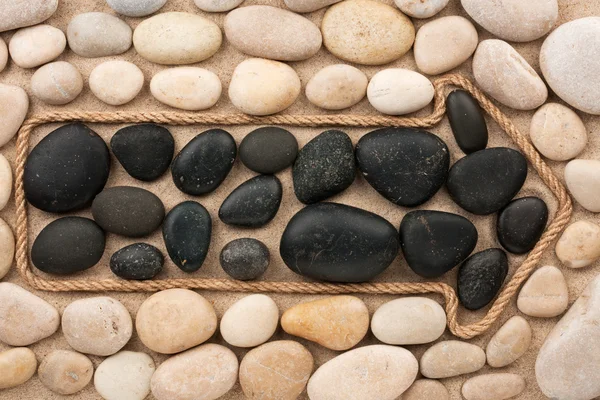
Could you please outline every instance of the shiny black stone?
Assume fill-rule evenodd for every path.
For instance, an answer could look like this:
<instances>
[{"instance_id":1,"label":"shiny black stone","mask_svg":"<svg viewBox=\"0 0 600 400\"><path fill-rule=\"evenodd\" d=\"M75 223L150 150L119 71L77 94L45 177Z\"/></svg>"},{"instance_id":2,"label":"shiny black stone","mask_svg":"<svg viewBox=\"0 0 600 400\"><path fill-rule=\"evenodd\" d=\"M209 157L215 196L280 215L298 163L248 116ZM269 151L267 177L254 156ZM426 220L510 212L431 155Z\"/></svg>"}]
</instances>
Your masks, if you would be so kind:
<instances>
[{"instance_id":1,"label":"shiny black stone","mask_svg":"<svg viewBox=\"0 0 600 400\"><path fill-rule=\"evenodd\" d=\"M527 197L513 200L503 209L499 212L497 223L497 229L498 239L502 246L508 251L515 254L523 254L528 252L534 248L544 231L548 220L548 209L546 203L541 199L537 197Z\"/></svg>"},{"instance_id":2,"label":"shiny black stone","mask_svg":"<svg viewBox=\"0 0 600 400\"><path fill-rule=\"evenodd\" d=\"M122 278L130 280L147 280L153 278L162 270L164 258L160 251L155 247L145 243L136 243L125 247L115 252L110 259L110 268L114 274Z\"/></svg>"},{"instance_id":3,"label":"shiny black stone","mask_svg":"<svg viewBox=\"0 0 600 400\"><path fill-rule=\"evenodd\" d=\"M462 305L469 310L477 310L483 308L493 300L501 288L508 272L508 261L505 252L499 249L494 248L479 252L471 256L460 266L458 274L457 294Z\"/></svg>"},{"instance_id":4,"label":"shiny black stone","mask_svg":"<svg viewBox=\"0 0 600 400\"><path fill-rule=\"evenodd\" d=\"M461 90L455 90L447 96L447 114L456 142L463 152L467 154L475 152L486 148L488 141L488 132L486 122L482 111L478 103L468 92Z\"/></svg>"}]
</instances>

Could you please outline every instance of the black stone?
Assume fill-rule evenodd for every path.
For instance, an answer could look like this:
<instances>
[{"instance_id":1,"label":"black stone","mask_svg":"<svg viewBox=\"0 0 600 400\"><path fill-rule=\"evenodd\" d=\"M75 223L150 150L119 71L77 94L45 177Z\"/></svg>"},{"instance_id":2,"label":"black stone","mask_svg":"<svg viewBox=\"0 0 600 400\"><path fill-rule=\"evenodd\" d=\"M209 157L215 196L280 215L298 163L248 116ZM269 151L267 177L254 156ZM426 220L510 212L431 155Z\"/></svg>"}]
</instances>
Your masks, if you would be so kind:
<instances>
[{"instance_id":1,"label":"black stone","mask_svg":"<svg viewBox=\"0 0 600 400\"><path fill-rule=\"evenodd\" d=\"M268 248L261 242L255 239L249 238L242 238L231 241L223 248L220 255L220 264L225 272L234 279L244 281L257 279L264 274L268 267L270 255Z\"/></svg>"},{"instance_id":2,"label":"black stone","mask_svg":"<svg viewBox=\"0 0 600 400\"><path fill-rule=\"evenodd\" d=\"M105 235L101 228L91 219L80 217L71 216L57 219L46 226L40 233L34 241L31 252L32 264L41 271L52 274L65 275L85 270L92 267L100 261L105 248Z\"/></svg>"},{"instance_id":3,"label":"black stone","mask_svg":"<svg viewBox=\"0 0 600 400\"><path fill-rule=\"evenodd\" d=\"M455 90L447 96L447 115L456 141L458 145L464 153L469 154L486 148L488 141L488 132L486 122L482 111L478 103L468 92L461 90Z\"/></svg>"},{"instance_id":4,"label":"black stone","mask_svg":"<svg viewBox=\"0 0 600 400\"><path fill-rule=\"evenodd\" d=\"M179 204L172 209L167 215L163 224L163 238L169 255L172 261L182 270L186 272L193 272L198 270L202 265L207 255L211 239L212 227L212 220L210 215L206 209L199 203L192 201L187 201Z\"/></svg>"},{"instance_id":5,"label":"black stone","mask_svg":"<svg viewBox=\"0 0 600 400\"><path fill-rule=\"evenodd\" d=\"M385 128L365 134L359 141L356 148L356 157L358 166L367 182L384 197L394 203L401 206L412 207L423 204L436 194L443 185L448 175L449 162L449 152L447 146L440 138L426 131L408 128Z\"/></svg>"},{"instance_id":6,"label":"black stone","mask_svg":"<svg viewBox=\"0 0 600 400\"><path fill-rule=\"evenodd\" d=\"M477 310L483 308L493 300L501 288L508 272L508 261L505 252L499 249L494 248L479 252L471 256L460 266L458 274L457 294L462 305L469 310Z\"/></svg>"},{"instance_id":7,"label":"black stone","mask_svg":"<svg viewBox=\"0 0 600 400\"><path fill-rule=\"evenodd\" d=\"M299 153L293 167L293 181L295 194L302 203L311 204L324 200L345 190L353 183L355 176L355 166L353 145L348 135L342 131L330 130L322 133L306 144Z\"/></svg>"},{"instance_id":8,"label":"black stone","mask_svg":"<svg viewBox=\"0 0 600 400\"><path fill-rule=\"evenodd\" d=\"M240 159L246 167L256 172L263 174L273 174L289 167L294 163L298 153L298 144L296 138L287 130L277 127L263 127L250 132L242 141L239 148Z\"/></svg>"},{"instance_id":9,"label":"black stone","mask_svg":"<svg viewBox=\"0 0 600 400\"><path fill-rule=\"evenodd\" d=\"M127 173L134 178L143 181L152 181L157 179L167 171L173 158L175 143L173 137L168 129L154 124L140 124L122 128L113 135L110 144L112 151Z\"/></svg>"},{"instance_id":10,"label":"black stone","mask_svg":"<svg viewBox=\"0 0 600 400\"><path fill-rule=\"evenodd\" d=\"M369 281L385 270L392 262L398 254L399 242L397 231L386 219L367 211L346 205L331 203L319 203L306 207L293 216L283 233L280 245L280 254L286 265L296 273L316 280L353 283Z\"/></svg>"},{"instance_id":11,"label":"black stone","mask_svg":"<svg viewBox=\"0 0 600 400\"><path fill-rule=\"evenodd\" d=\"M103 139L86 126L80 123L76 123L63 126L50 133L35 146L27 158L24 171L24 189L26 198L30 204L37 208L47 212L60 213L75 211L89 206L97 194L102 191L107 181L110 170L110 153Z\"/></svg>"},{"instance_id":12,"label":"black stone","mask_svg":"<svg viewBox=\"0 0 600 400\"><path fill-rule=\"evenodd\" d=\"M282 197L282 187L278 178L271 175L260 175L249 180L243 183L234 190L223 202L219 210L219 218L225 223L231 225L254 228L263 226L272 220L278 212Z\"/></svg>"},{"instance_id":13,"label":"black stone","mask_svg":"<svg viewBox=\"0 0 600 400\"><path fill-rule=\"evenodd\" d=\"M418 210L407 213L400 224L400 242L404 256L410 268L419 275L426 278L437 278L449 271L468 257L477 245L478 233L474 225L467 219L459 215L438 211Z\"/></svg>"},{"instance_id":14,"label":"black stone","mask_svg":"<svg viewBox=\"0 0 600 400\"><path fill-rule=\"evenodd\" d=\"M523 254L528 252L533 249L545 230L548 219L548 209L546 204L542 199L535 197L526 197L512 201L499 213L497 223L497 231L498 239L502 246L508 251L515 254Z\"/></svg>"},{"instance_id":15,"label":"black stone","mask_svg":"<svg viewBox=\"0 0 600 400\"><path fill-rule=\"evenodd\" d=\"M509 203L515 195L519 192L527 177L527 161L521 153L512 149L499 147L478 151L463 158L455 163L450 170L447 186L451 198L464 209L472 213L480 215L486 215L497 212Z\"/></svg>"},{"instance_id":16,"label":"black stone","mask_svg":"<svg viewBox=\"0 0 600 400\"><path fill-rule=\"evenodd\" d=\"M130 280L147 280L153 278L162 270L164 258L160 251L155 247L145 243L136 243L125 247L115 252L110 259L110 268L114 274L122 278Z\"/></svg>"},{"instance_id":17,"label":"black stone","mask_svg":"<svg viewBox=\"0 0 600 400\"><path fill-rule=\"evenodd\" d=\"M92 205L92 214L95 220L105 231L129 237L140 237L147 236L158 228L164 219L165 211L162 201L154 194L144 189L135 187L125 186L107 188L97 196Z\"/></svg>"},{"instance_id":18,"label":"black stone","mask_svg":"<svg viewBox=\"0 0 600 400\"><path fill-rule=\"evenodd\" d=\"M192 195L202 195L214 191L225 179L229 173L235 160L237 151L235 140L228 132L220 129L211 129L200 134L190 141L178 154L171 165L172 176L175 184L182 192Z\"/></svg>"}]
</instances>

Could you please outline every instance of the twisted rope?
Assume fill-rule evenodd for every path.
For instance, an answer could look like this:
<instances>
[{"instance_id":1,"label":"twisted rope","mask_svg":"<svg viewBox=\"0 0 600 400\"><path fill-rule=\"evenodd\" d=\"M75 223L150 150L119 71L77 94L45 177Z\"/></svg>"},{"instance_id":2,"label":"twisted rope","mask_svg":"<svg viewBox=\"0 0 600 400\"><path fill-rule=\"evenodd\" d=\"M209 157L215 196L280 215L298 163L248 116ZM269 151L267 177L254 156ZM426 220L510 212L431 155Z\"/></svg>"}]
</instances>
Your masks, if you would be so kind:
<instances>
[{"instance_id":1,"label":"twisted rope","mask_svg":"<svg viewBox=\"0 0 600 400\"><path fill-rule=\"evenodd\" d=\"M444 296L449 329L454 335L468 340L483 333L494 323L523 283L535 269L544 252L569 222L572 212L572 203L563 185L544 162L537 151L512 123L471 81L460 75L447 75L434 81L435 90L434 109L431 115L421 118L407 118L384 116L331 115L279 115L260 117L238 114L234 115L202 114L171 112L48 112L35 116L25 121L18 134L17 145L15 194L17 210L17 244L16 253L17 269L24 280L35 289L54 292L77 291L92 291L151 292L174 288L199 289L215 291L244 292L266 292L308 294L387 294L398 295L435 293ZM552 221L534 248L501 291L485 317L478 322L468 325L460 325L458 318L458 299L453 287L441 282L413 283L383 283L339 284L308 282L246 282L222 279L169 279L145 281L130 281L113 279L93 280L47 280L35 274L28 263L28 225L27 208L23 186L24 166L27 158L31 133L38 126L46 123L77 121L96 123L140 123L149 122L171 125L262 125L266 124L315 127L330 126L375 127L396 126L422 128L428 128L438 124L445 115L447 89L453 86L462 88L474 96L484 110L508 135L527 158L547 186L558 200L558 209Z\"/></svg>"}]
</instances>

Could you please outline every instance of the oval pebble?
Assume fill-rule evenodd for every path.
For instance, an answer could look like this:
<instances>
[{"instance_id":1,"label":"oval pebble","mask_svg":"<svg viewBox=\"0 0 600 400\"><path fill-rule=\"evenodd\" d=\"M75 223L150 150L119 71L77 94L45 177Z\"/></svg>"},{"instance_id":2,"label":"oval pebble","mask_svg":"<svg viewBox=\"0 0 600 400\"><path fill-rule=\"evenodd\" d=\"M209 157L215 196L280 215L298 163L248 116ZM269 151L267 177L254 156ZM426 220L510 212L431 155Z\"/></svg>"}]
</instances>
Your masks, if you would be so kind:
<instances>
[{"instance_id":1,"label":"oval pebble","mask_svg":"<svg viewBox=\"0 0 600 400\"><path fill-rule=\"evenodd\" d=\"M8 62L9 54L8 48L5 43L3 39L0 38L0 72L2 72L5 68Z\"/></svg>"},{"instance_id":2,"label":"oval pebble","mask_svg":"<svg viewBox=\"0 0 600 400\"><path fill-rule=\"evenodd\" d=\"M93 69L89 77L89 81L90 89L96 97L105 103L110 105L117 106L125 104L131 101L138 95L142 88L144 83L144 76L141 70L135 64L121 60L115 60L102 63Z\"/></svg>"},{"instance_id":3,"label":"oval pebble","mask_svg":"<svg viewBox=\"0 0 600 400\"><path fill-rule=\"evenodd\" d=\"M10 56L16 65L22 68L34 68L44 64L53 60L62 54L66 47L66 38L63 32L59 29L49 25L39 25L31 27L20 29L13 35L9 43Z\"/></svg>"},{"instance_id":4,"label":"oval pebble","mask_svg":"<svg viewBox=\"0 0 600 400\"><path fill-rule=\"evenodd\" d=\"M6 389L21 385L29 380L36 373L37 361L35 355L29 348L19 347L7 350L0 353L0 389Z\"/></svg>"},{"instance_id":5,"label":"oval pebble","mask_svg":"<svg viewBox=\"0 0 600 400\"><path fill-rule=\"evenodd\" d=\"M447 378L475 372L483 368L486 362L486 356L484 351L478 346L464 342L453 340L439 342L427 349L421 358L420 363L420 368L421 374L428 378L435 379Z\"/></svg>"},{"instance_id":6,"label":"oval pebble","mask_svg":"<svg viewBox=\"0 0 600 400\"><path fill-rule=\"evenodd\" d=\"M59 0L28 0L25 4L19 1L7 0L0 1L0 32L11 30L28 26L35 25L44 21L52 16L57 11Z\"/></svg>"},{"instance_id":7,"label":"oval pebble","mask_svg":"<svg viewBox=\"0 0 600 400\"><path fill-rule=\"evenodd\" d=\"M552 160L559 161L565 161L574 158L584 150L588 141L587 131L585 126L577 114L567 107L557 103L547 103L538 109L531 120L530 129L530 139L538 151L544 156Z\"/></svg>"},{"instance_id":8,"label":"oval pebble","mask_svg":"<svg viewBox=\"0 0 600 400\"><path fill-rule=\"evenodd\" d=\"M84 355L73 351L65 350L54 350L44 358L39 367L38 372L38 376L43 385L50 390L61 395L70 395L78 392L82 390L86 387L93 377L94 367L90 359Z\"/></svg>"},{"instance_id":9,"label":"oval pebble","mask_svg":"<svg viewBox=\"0 0 600 400\"><path fill-rule=\"evenodd\" d=\"M195 5L200 9L207 12L224 12L229 11L235 8L241 4L245 0L194 0Z\"/></svg>"},{"instance_id":10,"label":"oval pebble","mask_svg":"<svg viewBox=\"0 0 600 400\"><path fill-rule=\"evenodd\" d=\"M31 79L31 88L33 95L45 103L52 105L64 105L69 103L76 99L83 90L83 79L78 69L70 63L63 61L57 61L43 66L34 73Z\"/></svg>"},{"instance_id":11,"label":"oval pebble","mask_svg":"<svg viewBox=\"0 0 600 400\"><path fill-rule=\"evenodd\" d=\"M372 77L367 89L367 96L370 103L375 109L382 113L390 115L403 115L417 111L425 107L432 101L434 94L434 89L432 83L424 76L416 72L410 70L399 68L390 68L378 72Z\"/></svg>"},{"instance_id":12,"label":"oval pebble","mask_svg":"<svg viewBox=\"0 0 600 400\"><path fill-rule=\"evenodd\" d=\"M15 253L15 242L14 235L11 228L4 220L0 218L0 279L4 278L9 272L13 262Z\"/></svg>"},{"instance_id":13,"label":"oval pebble","mask_svg":"<svg viewBox=\"0 0 600 400\"><path fill-rule=\"evenodd\" d=\"M150 384L152 376L155 371L155 367L153 359L147 354L139 352L122 351L107 358L99 364L94 374L94 385L97 392L106 400L119 400L123 399L132 400L144 400L150 393Z\"/></svg>"},{"instance_id":14,"label":"oval pebble","mask_svg":"<svg viewBox=\"0 0 600 400\"><path fill-rule=\"evenodd\" d=\"M507 321L502 326L494 335L489 342L486 348L486 355L488 364L494 368L498 368L506 366L512 363L524 355L529 348L532 338L532 330L527 320L520 316L514 316Z\"/></svg>"},{"instance_id":15,"label":"oval pebble","mask_svg":"<svg viewBox=\"0 0 600 400\"><path fill-rule=\"evenodd\" d=\"M0 153L0 211L5 208L12 194L13 178L12 170L10 164L6 158Z\"/></svg>"},{"instance_id":16,"label":"oval pebble","mask_svg":"<svg viewBox=\"0 0 600 400\"><path fill-rule=\"evenodd\" d=\"M256 172L263 174L274 174L291 166L294 162L298 153L298 143L295 137L287 130L277 127L262 127L254 130L244 137L239 147L239 151L240 159L246 167Z\"/></svg>"},{"instance_id":17,"label":"oval pebble","mask_svg":"<svg viewBox=\"0 0 600 400\"><path fill-rule=\"evenodd\" d=\"M306 85L305 93L309 101L317 106L327 110L341 110L352 106L358 103L365 97L368 83L368 78L363 72L356 68L349 65L341 64L327 66L315 74Z\"/></svg>"},{"instance_id":18,"label":"oval pebble","mask_svg":"<svg viewBox=\"0 0 600 400\"><path fill-rule=\"evenodd\" d=\"M594 263L600 256L600 226L585 220L580 220L569 225L563 232L560 238L556 244L555 251L557 256L564 266L575 269L585 267Z\"/></svg>"},{"instance_id":19,"label":"oval pebble","mask_svg":"<svg viewBox=\"0 0 600 400\"><path fill-rule=\"evenodd\" d=\"M488 131L486 121L482 110L478 102L467 92L463 90L454 90L447 96L447 109L446 113L455 139L459 147L466 155L486 148L488 141Z\"/></svg>"},{"instance_id":20,"label":"oval pebble","mask_svg":"<svg viewBox=\"0 0 600 400\"><path fill-rule=\"evenodd\" d=\"M21 88L17 86L9 85L0 83L0 97L3 101L0 102L0 120L4 121L0 125L0 148L11 140L20 128L27 114L29 107L29 99L27 93Z\"/></svg>"},{"instance_id":21,"label":"oval pebble","mask_svg":"<svg viewBox=\"0 0 600 400\"><path fill-rule=\"evenodd\" d=\"M508 260L505 252L499 249L491 248L474 254L467 259L459 268L457 282L457 293L461 304L469 310L477 310L483 308L493 300L500 290L505 280L508 273Z\"/></svg>"},{"instance_id":22,"label":"oval pebble","mask_svg":"<svg viewBox=\"0 0 600 400\"><path fill-rule=\"evenodd\" d=\"M285 5L291 10L298 13L308 13L328 6L337 3L342 0L284 0Z\"/></svg>"},{"instance_id":23,"label":"oval pebble","mask_svg":"<svg viewBox=\"0 0 600 400\"><path fill-rule=\"evenodd\" d=\"M587 210L593 212L600 212L600 198L597 196L600 189L600 161L596 160L583 160L577 159L569 162L565 168L564 175L566 184L571 194L578 204Z\"/></svg>"},{"instance_id":24,"label":"oval pebble","mask_svg":"<svg viewBox=\"0 0 600 400\"><path fill-rule=\"evenodd\" d=\"M222 86L219 77L211 71L202 68L192 67L179 67L164 70L154 75L150 83L150 90L155 99L162 103L175 108L193 111L205 110L215 105L218 101L222 92Z\"/></svg>"},{"instance_id":25,"label":"oval pebble","mask_svg":"<svg viewBox=\"0 0 600 400\"><path fill-rule=\"evenodd\" d=\"M527 315L535 317L548 318L555 317L561 314L568 308L569 302L569 293L566 281L561 271L557 268L553 266L544 266L535 271L525 283L520 290L517 300L517 306L520 312Z\"/></svg>"},{"instance_id":26,"label":"oval pebble","mask_svg":"<svg viewBox=\"0 0 600 400\"><path fill-rule=\"evenodd\" d=\"M449 2L449 0L395 0L396 6L404 13L414 18L424 19L432 17L445 8Z\"/></svg>"},{"instance_id":27,"label":"oval pebble","mask_svg":"<svg viewBox=\"0 0 600 400\"><path fill-rule=\"evenodd\" d=\"M419 379L413 383L413 385L402 395L401 400L450 400L450 394L444 385L437 380L425 379Z\"/></svg>"},{"instance_id":28,"label":"oval pebble","mask_svg":"<svg viewBox=\"0 0 600 400\"><path fill-rule=\"evenodd\" d=\"M157 11L166 4L167 0L106 0L107 4L115 11L120 14L131 17L143 17L151 14Z\"/></svg>"},{"instance_id":29,"label":"oval pebble","mask_svg":"<svg viewBox=\"0 0 600 400\"><path fill-rule=\"evenodd\" d=\"M122 278L132 280L146 280L154 278L162 270L164 259L160 251L156 247L143 243L136 243L125 247L117 251L111 256L110 263L110 269L116 275Z\"/></svg>"},{"instance_id":30,"label":"oval pebble","mask_svg":"<svg viewBox=\"0 0 600 400\"><path fill-rule=\"evenodd\" d=\"M512 201L499 212L497 222L497 232L498 240L503 247L508 251L514 254L525 254L533 249L541 237L546 227L548 219L548 208L545 202L541 199L537 197L524 197Z\"/></svg>"},{"instance_id":31,"label":"oval pebble","mask_svg":"<svg viewBox=\"0 0 600 400\"><path fill-rule=\"evenodd\" d=\"M257 279L265 273L269 265L270 259L270 253L267 247L261 242L252 238L239 238L228 243L222 250L220 254L220 265L227 274L234 279L244 281Z\"/></svg>"},{"instance_id":32,"label":"oval pebble","mask_svg":"<svg viewBox=\"0 0 600 400\"><path fill-rule=\"evenodd\" d=\"M220 323L220 332L224 340L228 343L233 346L245 348L258 346L268 341L275 332L277 328L279 319L279 310L275 302L268 296L261 294L254 294L242 298L230 306L224 314Z\"/></svg>"},{"instance_id":33,"label":"oval pebble","mask_svg":"<svg viewBox=\"0 0 600 400\"><path fill-rule=\"evenodd\" d=\"M99 12L89 12L76 15L70 22L67 28L67 36L69 48L78 55L82 57L93 58L118 55L128 51L132 44L132 30L126 22L110 14Z\"/></svg>"},{"instance_id":34,"label":"oval pebble","mask_svg":"<svg viewBox=\"0 0 600 400\"><path fill-rule=\"evenodd\" d=\"M470 378L462 386L461 392L466 400L505 400L519 395L526 389L526 382L520 375L508 373L497 373L495 374L485 374Z\"/></svg>"}]
</instances>

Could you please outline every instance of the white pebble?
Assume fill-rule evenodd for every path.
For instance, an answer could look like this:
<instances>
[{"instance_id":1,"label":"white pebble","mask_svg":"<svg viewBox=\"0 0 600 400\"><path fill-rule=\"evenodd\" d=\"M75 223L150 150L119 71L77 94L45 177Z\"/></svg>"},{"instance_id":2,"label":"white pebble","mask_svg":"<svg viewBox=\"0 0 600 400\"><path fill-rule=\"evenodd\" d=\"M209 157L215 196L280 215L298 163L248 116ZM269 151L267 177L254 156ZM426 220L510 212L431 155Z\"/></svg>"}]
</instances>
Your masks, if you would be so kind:
<instances>
[{"instance_id":1,"label":"white pebble","mask_svg":"<svg viewBox=\"0 0 600 400\"><path fill-rule=\"evenodd\" d=\"M31 27L20 29L13 35L9 43L10 55L15 64L22 68L32 68L37 67L53 60L62 54L66 47L66 38L63 32L59 29L49 25L39 25Z\"/></svg>"},{"instance_id":2,"label":"white pebble","mask_svg":"<svg viewBox=\"0 0 600 400\"><path fill-rule=\"evenodd\" d=\"M178 67L164 70L156 74L152 79L150 83L150 91L155 98L162 103L170 106L176 108L193 111L205 110L215 105L221 96L222 90L222 86L219 77L214 73L206 69L195 67Z\"/></svg>"},{"instance_id":3,"label":"white pebble","mask_svg":"<svg viewBox=\"0 0 600 400\"><path fill-rule=\"evenodd\" d=\"M98 99L110 105L116 106L126 104L135 98L142 89L144 82L144 76L141 70L133 63L121 60L106 61L94 68L90 75L89 80L90 89Z\"/></svg>"},{"instance_id":4,"label":"white pebble","mask_svg":"<svg viewBox=\"0 0 600 400\"><path fill-rule=\"evenodd\" d=\"M564 171L565 181L567 186L575 201L588 211L595 212L600 212L600 160L585 160L577 159L569 162L566 166Z\"/></svg>"},{"instance_id":5,"label":"white pebble","mask_svg":"<svg viewBox=\"0 0 600 400\"><path fill-rule=\"evenodd\" d=\"M310 80L306 86L306 95L309 101L319 107L329 110L341 110L353 106L362 100L366 94L368 79L366 75L358 69L349 65L341 64L327 66L317 72Z\"/></svg>"},{"instance_id":6,"label":"white pebble","mask_svg":"<svg viewBox=\"0 0 600 400\"><path fill-rule=\"evenodd\" d=\"M517 315L509 319L493 336L487 346L486 351L486 355L488 364L493 367L498 368L506 366L523 356L529 348L532 338L532 331L528 322L522 317Z\"/></svg>"},{"instance_id":7,"label":"white pebble","mask_svg":"<svg viewBox=\"0 0 600 400\"><path fill-rule=\"evenodd\" d=\"M14 259L15 249L15 241L13 233L10 227L5 221L0 218L0 279L7 275L12 265Z\"/></svg>"},{"instance_id":8,"label":"white pebble","mask_svg":"<svg viewBox=\"0 0 600 400\"><path fill-rule=\"evenodd\" d=\"M94 375L94 385L97 392L106 400L142 400L146 398L150 392L150 382L155 369L154 361L149 355L140 352L122 351L107 358L98 366Z\"/></svg>"},{"instance_id":9,"label":"white pebble","mask_svg":"<svg viewBox=\"0 0 600 400\"><path fill-rule=\"evenodd\" d=\"M229 11L235 8L241 4L245 0L194 0L195 5L200 9L207 12L224 12Z\"/></svg>"},{"instance_id":10,"label":"white pebble","mask_svg":"<svg viewBox=\"0 0 600 400\"><path fill-rule=\"evenodd\" d=\"M226 342L233 346L240 347L255 347L268 341L275 332L277 328L279 319L279 310L275 302L268 296L261 294L254 294L243 298L234 303L225 313L222 318L220 325L220 332Z\"/></svg>"},{"instance_id":11,"label":"white pebble","mask_svg":"<svg viewBox=\"0 0 600 400\"><path fill-rule=\"evenodd\" d=\"M0 153L0 211L6 207L10 198L12 191L13 183L13 179L12 170L10 164L6 158ZM0 271L3 269L0 266ZM2 277L0 272L0 278Z\"/></svg>"},{"instance_id":12,"label":"white pebble","mask_svg":"<svg viewBox=\"0 0 600 400\"><path fill-rule=\"evenodd\" d=\"M547 318L555 317L561 314L568 308L569 294L567 284L561 271L557 268L553 266L544 266L535 271L525 283L518 294L517 304L518 310L529 316Z\"/></svg>"},{"instance_id":13,"label":"white pebble","mask_svg":"<svg viewBox=\"0 0 600 400\"><path fill-rule=\"evenodd\" d=\"M0 83L0 121L3 121L0 125L0 148L11 140L18 131L26 117L29 107L29 99L26 92L18 86L8 85Z\"/></svg>"},{"instance_id":14,"label":"white pebble","mask_svg":"<svg viewBox=\"0 0 600 400\"><path fill-rule=\"evenodd\" d=\"M411 17L423 19L432 17L444 9L450 1L448 0L395 0L395 3L400 10Z\"/></svg>"},{"instance_id":15,"label":"white pebble","mask_svg":"<svg viewBox=\"0 0 600 400\"><path fill-rule=\"evenodd\" d=\"M432 100L434 96L434 88L431 82L424 76L416 72L410 70L398 68L391 68L380 71L372 77L367 89L367 96L372 106L382 113L392 115L403 115L417 111L428 105Z\"/></svg>"},{"instance_id":16,"label":"white pebble","mask_svg":"<svg viewBox=\"0 0 600 400\"><path fill-rule=\"evenodd\" d=\"M0 72L2 72L6 66L8 61L8 55L9 57L8 49L4 41L0 36Z\"/></svg>"}]
</instances>

